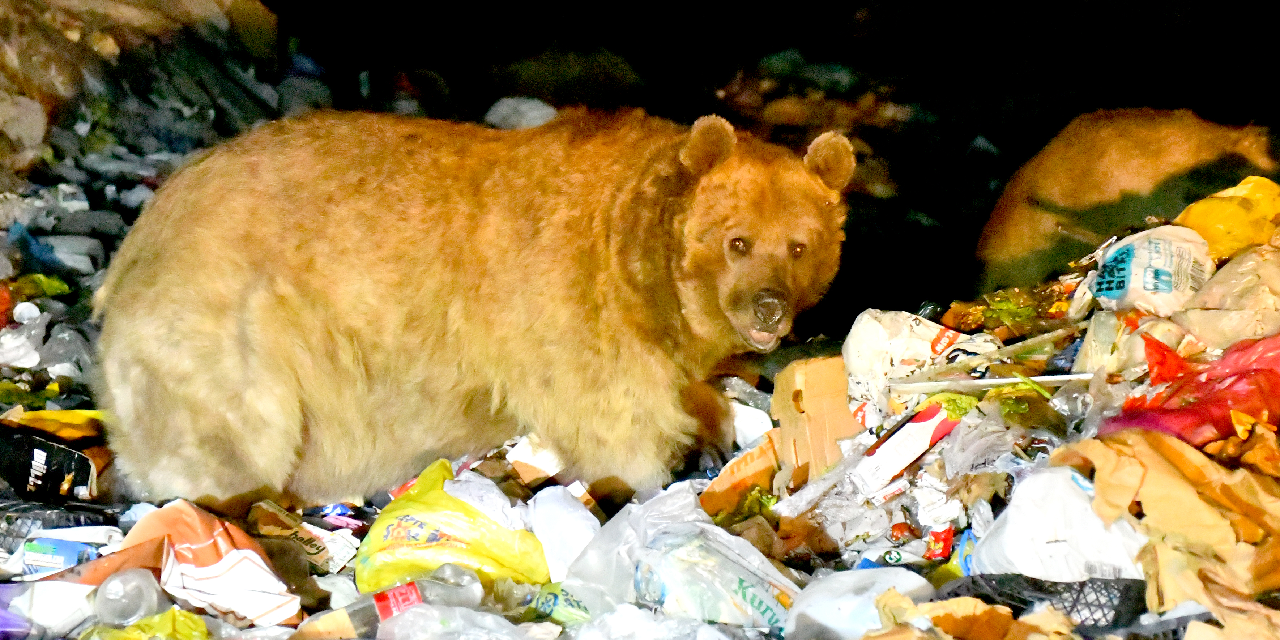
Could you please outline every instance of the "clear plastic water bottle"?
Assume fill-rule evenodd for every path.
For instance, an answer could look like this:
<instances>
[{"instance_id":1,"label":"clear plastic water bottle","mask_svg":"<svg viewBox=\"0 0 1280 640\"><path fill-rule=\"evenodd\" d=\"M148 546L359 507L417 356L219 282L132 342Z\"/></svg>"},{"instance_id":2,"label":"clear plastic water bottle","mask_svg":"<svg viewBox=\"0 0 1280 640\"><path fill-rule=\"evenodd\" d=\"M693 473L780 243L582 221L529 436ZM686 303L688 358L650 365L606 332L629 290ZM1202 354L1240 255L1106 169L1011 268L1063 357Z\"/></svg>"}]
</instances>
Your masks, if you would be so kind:
<instances>
[{"instance_id":1,"label":"clear plastic water bottle","mask_svg":"<svg viewBox=\"0 0 1280 640\"><path fill-rule=\"evenodd\" d=\"M149 569L135 568L115 573L102 582L95 594L94 609L100 623L117 627L126 627L146 617L160 613L172 604Z\"/></svg>"},{"instance_id":2,"label":"clear plastic water bottle","mask_svg":"<svg viewBox=\"0 0 1280 640\"><path fill-rule=\"evenodd\" d=\"M361 597L344 608L314 616L299 627L293 638L303 640L334 637L375 637L380 623L418 603L459 607L473 609L481 603L485 592L477 574L472 570L451 564L443 564L429 577Z\"/></svg>"}]
</instances>

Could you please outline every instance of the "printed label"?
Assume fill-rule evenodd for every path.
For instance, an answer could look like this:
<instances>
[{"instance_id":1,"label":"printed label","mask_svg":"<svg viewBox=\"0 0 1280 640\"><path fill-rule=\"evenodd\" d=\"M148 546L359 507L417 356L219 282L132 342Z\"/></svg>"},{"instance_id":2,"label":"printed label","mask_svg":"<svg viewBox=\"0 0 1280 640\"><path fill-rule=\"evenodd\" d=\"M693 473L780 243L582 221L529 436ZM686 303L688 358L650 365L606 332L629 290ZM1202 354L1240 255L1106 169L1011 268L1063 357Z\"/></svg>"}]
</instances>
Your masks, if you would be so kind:
<instances>
[{"instance_id":1,"label":"printed label","mask_svg":"<svg viewBox=\"0 0 1280 640\"><path fill-rule=\"evenodd\" d=\"M1174 289L1173 275L1170 271L1153 267L1149 267L1143 270L1143 287L1145 291L1163 293L1172 293Z\"/></svg>"},{"instance_id":2,"label":"printed label","mask_svg":"<svg viewBox=\"0 0 1280 640\"><path fill-rule=\"evenodd\" d=\"M1127 289L1129 273L1134 254L1133 245L1127 245L1117 250L1099 267L1094 285L1094 292L1097 297L1116 299L1121 297Z\"/></svg>"},{"instance_id":3,"label":"printed label","mask_svg":"<svg viewBox=\"0 0 1280 640\"><path fill-rule=\"evenodd\" d=\"M385 620L406 610L410 607L423 602L420 592L415 584L410 583L395 587L391 589L374 594L374 602L380 620Z\"/></svg>"}]
</instances>

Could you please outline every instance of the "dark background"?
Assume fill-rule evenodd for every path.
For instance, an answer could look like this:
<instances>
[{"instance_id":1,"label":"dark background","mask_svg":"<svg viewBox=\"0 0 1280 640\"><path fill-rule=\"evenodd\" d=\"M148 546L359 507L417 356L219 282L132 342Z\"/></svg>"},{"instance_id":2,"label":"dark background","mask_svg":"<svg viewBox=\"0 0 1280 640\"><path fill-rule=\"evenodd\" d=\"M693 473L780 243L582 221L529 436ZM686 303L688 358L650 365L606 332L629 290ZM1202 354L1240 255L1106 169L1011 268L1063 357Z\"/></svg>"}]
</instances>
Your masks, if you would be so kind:
<instances>
[{"instance_id":1,"label":"dark background","mask_svg":"<svg viewBox=\"0 0 1280 640\"><path fill-rule=\"evenodd\" d=\"M703 114L726 111L713 94L740 70L753 70L762 57L794 47L810 62L840 64L894 88L893 101L919 106L923 115L890 139L871 142L890 164L900 195L888 200L853 196L842 272L821 307L803 317L796 334L842 336L858 312L867 306L916 310L922 302L972 298L979 266L971 255L982 225L1008 177L1076 115L1099 109L1129 107L1190 108L1203 118L1226 124L1276 124L1277 9L1248 8L1226 3L1075 3L1056 6L933 6L929 3L889 2L835 7L798 3L773 4L764 9L727 8L713 12L634 4L624 7L548 5L442 14L439 8L406 3L371 3L339 12L317 11L312 3L267 1L280 18L280 35L324 67L337 108L376 108L398 71L428 79L428 115L478 121L495 99L514 91L508 65L552 52L608 52L624 59L635 77L622 82L609 70L563 82L550 80L553 102L608 107L628 105L686 123ZM357 77L364 70L373 80L373 97L360 96ZM976 137L985 138L999 153L975 149Z\"/></svg>"}]
</instances>

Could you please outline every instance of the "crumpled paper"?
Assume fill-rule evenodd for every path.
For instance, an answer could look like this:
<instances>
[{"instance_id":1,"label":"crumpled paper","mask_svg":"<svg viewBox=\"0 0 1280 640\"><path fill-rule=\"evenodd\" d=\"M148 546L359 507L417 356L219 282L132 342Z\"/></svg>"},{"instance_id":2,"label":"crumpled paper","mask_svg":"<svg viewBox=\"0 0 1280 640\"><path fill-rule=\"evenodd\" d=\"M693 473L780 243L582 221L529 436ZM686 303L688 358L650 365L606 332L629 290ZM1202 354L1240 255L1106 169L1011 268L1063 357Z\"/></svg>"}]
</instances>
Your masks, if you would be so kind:
<instances>
[{"instance_id":1,"label":"crumpled paper","mask_svg":"<svg viewBox=\"0 0 1280 640\"><path fill-rule=\"evenodd\" d=\"M947 361L949 355L960 351L964 355L975 355L996 350L1001 345L989 334L966 335L907 312L868 309L857 317L842 347L842 353L849 378L849 402L856 421L863 426L870 428L879 427L892 412L889 405L888 382L890 378L903 378L932 365Z\"/></svg>"},{"instance_id":2,"label":"crumpled paper","mask_svg":"<svg viewBox=\"0 0 1280 640\"><path fill-rule=\"evenodd\" d=\"M938 636L924 634L920 630L938 630L957 640L1018 640L1041 637L1046 640L1061 640L1080 637L1072 633L1074 625L1066 615L1052 608L1033 613L1027 613L1015 621L1010 609L1001 605L988 605L977 598L963 597L914 605L910 599L891 588L875 599L881 617L882 631L867 637L879 640L893 638L930 638Z\"/></svg>"}]
</instances>

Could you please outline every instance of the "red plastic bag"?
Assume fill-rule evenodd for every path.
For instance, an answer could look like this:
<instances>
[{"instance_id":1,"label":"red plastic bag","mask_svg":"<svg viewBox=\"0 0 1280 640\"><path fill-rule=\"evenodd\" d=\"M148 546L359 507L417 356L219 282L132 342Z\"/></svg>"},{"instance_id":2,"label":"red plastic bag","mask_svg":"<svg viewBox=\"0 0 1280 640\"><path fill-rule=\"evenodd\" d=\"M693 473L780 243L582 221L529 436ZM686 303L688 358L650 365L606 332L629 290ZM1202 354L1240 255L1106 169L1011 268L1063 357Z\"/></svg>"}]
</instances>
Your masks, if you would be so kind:
<instances>
[{"instance_id":1,"label":"red plastic bag","mask_svg":"<svg viewBox=\"0 0 1280 640\"><path fill-rule=\"evenodd\" d=\"M1105 421L1099 430L1099 436L1129 428L1139 428L1169 433L1197 447L1235 434L1235 429L1231 417L1232 410L1246 414L1260 421L1273 424L1280 419L1280 334L1260 340L1241 341L1226 351L1221 359L1208 365L1193 365L1162 344L1157 347L1148 339L1146 346L1154 385L1173 378L1168 387L1147 401L1137 397L1126 403L1125 412Z\"/></svg>"}]
</instances>

